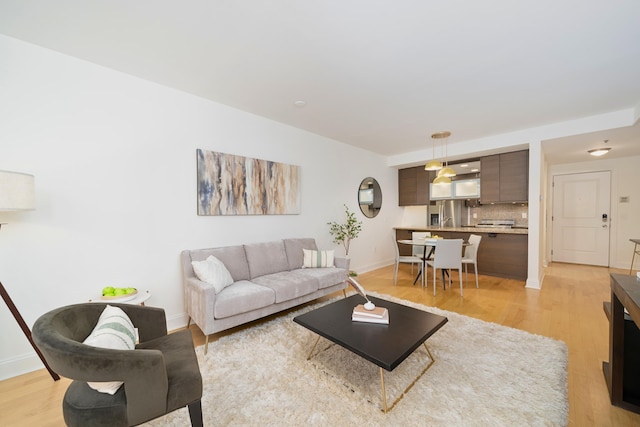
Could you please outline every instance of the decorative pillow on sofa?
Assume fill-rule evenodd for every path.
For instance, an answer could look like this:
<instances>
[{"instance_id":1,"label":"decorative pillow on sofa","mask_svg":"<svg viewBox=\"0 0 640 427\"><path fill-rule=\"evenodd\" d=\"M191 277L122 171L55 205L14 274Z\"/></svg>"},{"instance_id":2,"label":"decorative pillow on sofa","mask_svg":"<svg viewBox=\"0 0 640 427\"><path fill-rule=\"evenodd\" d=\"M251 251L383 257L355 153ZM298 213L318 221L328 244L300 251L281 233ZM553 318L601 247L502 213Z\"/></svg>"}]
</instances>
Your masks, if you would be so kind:
<instances>
[{"instance_id":1,"label":"decorative pillow on sofa","mask_svg":"<svg viewBox=\"0 0 640 427\"><path fill-rule=\"evenodd\" d=\"M192 265L195 274L198 278L200 280L213 285L216 294L223 290L226 287L234 283L234 280L222 261L212 255L211 255L204 261L192 261Z\"/></svg>"},{"instance_id":2,"label":"decorative pillow on sofa","mask_svg":"<svg viewBox=\"0 0 640 427\"><path fill-rule=\"evenodd\" d=\"M107 305L100 316L98 321L95 327L89 336L84 340L84 344L95 347L124 350L135 350L136 331L130 319L122 309L113 306ZM88 382L88 385L93 389L103 393L107 393L113 395L124 382L118 381L110 382Z\"/></svg>"},{"instance_id":3,"label":"decorative pillow on sofa","mask_svg":"<svg viewBox=\"0 0 640 427\"><path fill-rule=\"evenodd\" d=\"M319 251L303 249L303 268L334 267L334 251L332 250Z\"/></svg>"}]
</instances>

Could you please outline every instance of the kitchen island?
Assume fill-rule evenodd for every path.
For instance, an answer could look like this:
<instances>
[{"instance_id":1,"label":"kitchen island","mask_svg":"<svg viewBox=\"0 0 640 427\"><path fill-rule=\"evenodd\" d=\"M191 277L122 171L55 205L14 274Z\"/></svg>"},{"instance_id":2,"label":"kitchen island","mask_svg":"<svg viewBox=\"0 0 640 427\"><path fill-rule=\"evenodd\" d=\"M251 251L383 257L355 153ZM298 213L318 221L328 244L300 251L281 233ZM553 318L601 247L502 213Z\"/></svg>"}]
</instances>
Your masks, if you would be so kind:
<instances>
[{"instance_id":1,"label":"kitchen island","mask_svg":"<svg viewBox=\"0 0 640 427\"><path fill-rule=\"evenodd\" d=\"M528 255L528 229L523 227L501 228L467 226L463 227L449 227L430 226L426 227L394 227L396 240L412 239L412 232L427 231L434 235L449 239L461 238L467 242L470 234L476 234L483 237L478 251L478 266L479 274L525 281L527 277ZM411 255L411 245L399 245L400 255Z\"/></svg>"}]
</instances>

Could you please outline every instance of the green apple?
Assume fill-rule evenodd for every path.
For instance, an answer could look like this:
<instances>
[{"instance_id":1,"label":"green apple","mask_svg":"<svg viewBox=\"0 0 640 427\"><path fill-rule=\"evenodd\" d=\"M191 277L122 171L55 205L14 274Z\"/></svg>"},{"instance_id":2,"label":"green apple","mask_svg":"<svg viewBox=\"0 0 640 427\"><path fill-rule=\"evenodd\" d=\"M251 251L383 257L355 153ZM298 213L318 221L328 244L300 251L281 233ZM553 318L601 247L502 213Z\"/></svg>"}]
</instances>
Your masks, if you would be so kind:
<instances>
[{"instance_id":1,"label":"green apple","mask_svg":"<svg viewBox=\"0 0 640 427\"><path fill-rule=\"evenodd\" d=\"M115 289L113 287L109 286L106 287L102 289L102 295L106 296L114 293Z\"/></svg>"},{"instance_id":2,"label":"green apple","mask_svg":"<svg viewBox=\"0 0 640 427\"><path fill-rule=\"evenodd\" d=\"M130 294L136 292L137 290L136 288L130 287L128 288L126 288L125 291L126 294Z\"/></svg>"},{"instance_id":3,"label":"green apple","mask_svg":"<svg viewBox=\"0 0 640 427\"><path fill-rule=\"evenodd\" d=\"M114 293L116 296L121 295L125 295L126 291L124 288L116 288L114 292Z\"/></svg>"}]
</instances>

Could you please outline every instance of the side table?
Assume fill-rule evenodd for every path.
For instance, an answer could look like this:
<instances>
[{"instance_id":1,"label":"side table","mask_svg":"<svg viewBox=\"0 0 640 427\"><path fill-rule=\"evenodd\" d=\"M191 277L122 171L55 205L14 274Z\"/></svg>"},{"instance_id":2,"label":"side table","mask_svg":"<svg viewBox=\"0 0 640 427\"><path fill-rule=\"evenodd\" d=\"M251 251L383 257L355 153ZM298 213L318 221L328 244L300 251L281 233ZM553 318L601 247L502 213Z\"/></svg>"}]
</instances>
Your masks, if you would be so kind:
<instances>
[{"instance_id":1,"label":"side table","mask_svg":"<svg viewBox=\"0 0 640 427\"><path fill-rule=\"evenodd\" d=\"M133 298L129 300L121 301L117 299L111 300L104 300L99 297L94 299L90 299L89 302L98 302L107 303L111 302L115 303L134 304L134 305L138 304L144 306L146 301L151 297L151 293L147 290L148 291L139 291L137 295Z\"/></svg>"}]
</instances>

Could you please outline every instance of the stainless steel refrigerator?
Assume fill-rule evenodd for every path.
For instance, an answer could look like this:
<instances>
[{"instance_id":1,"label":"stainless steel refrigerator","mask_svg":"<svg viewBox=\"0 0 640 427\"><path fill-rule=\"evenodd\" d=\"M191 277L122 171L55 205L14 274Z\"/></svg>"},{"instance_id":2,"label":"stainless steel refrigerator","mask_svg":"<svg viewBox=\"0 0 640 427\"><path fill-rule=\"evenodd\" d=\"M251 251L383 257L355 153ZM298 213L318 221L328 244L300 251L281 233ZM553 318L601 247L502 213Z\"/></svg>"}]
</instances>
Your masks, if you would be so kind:
<instances>
[{"instance_id":1,"label":"stainless steel refrigerator","mask_svg":"<svg viewBox=\"0 0 640 427\"><path fill-rule=\"evenodd\" d=\"M464 207L464 200L440 200L436 202L436 206L430 206L427 213L428 217L427 220L431 226L452 227L458 227L462 226L462 215Z\"/></svg>"}]
</instances>

